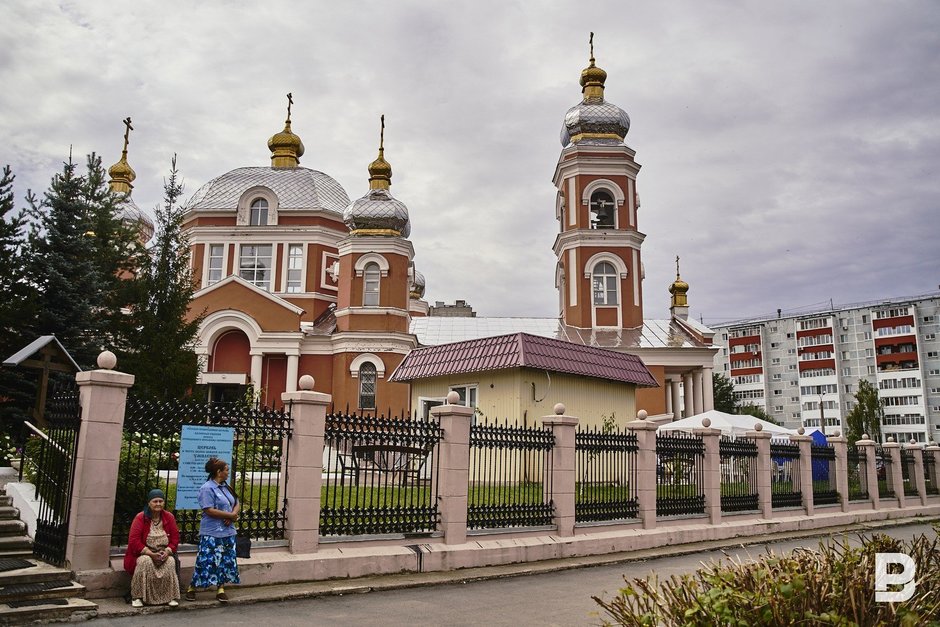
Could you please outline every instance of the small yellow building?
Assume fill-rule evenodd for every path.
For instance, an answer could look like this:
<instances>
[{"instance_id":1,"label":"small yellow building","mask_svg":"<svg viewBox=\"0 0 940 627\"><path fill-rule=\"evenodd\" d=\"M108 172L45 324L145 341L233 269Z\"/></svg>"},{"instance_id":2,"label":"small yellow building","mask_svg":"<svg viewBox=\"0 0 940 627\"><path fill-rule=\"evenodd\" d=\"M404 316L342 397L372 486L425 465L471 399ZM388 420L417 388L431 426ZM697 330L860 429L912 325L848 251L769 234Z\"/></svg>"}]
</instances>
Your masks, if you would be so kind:
<instances>
[{"instance_id":1,"label":"small yellow building","mask_svg":"<svg viewBox=\"0 0 940 627\"><path fill-rule=\"evenodd\" d=\"M414 349L408 354L392 375L391 381L411 383L411 405L420 417L426 417L431 407L442 404L449 391L456 391L465 405L477 408L477 422L507 421L522 426L536 425L540 417L552 414L556 403L564 403L567 415L579 417L581 426L600 426L606 418L613 418L619 427L636 417L636 387L658 387L657 381L639 357L596 347L522 333L518 333Z\"/></svg>"}]
</instances>

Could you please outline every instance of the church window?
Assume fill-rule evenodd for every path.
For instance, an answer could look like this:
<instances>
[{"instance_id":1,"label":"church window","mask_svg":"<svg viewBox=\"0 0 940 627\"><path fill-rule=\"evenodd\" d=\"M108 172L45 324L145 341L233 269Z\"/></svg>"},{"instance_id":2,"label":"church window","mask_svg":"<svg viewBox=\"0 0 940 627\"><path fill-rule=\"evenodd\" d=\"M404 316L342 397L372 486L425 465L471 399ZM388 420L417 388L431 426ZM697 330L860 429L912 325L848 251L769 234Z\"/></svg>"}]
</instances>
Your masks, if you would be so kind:
<instances>
[{"instance_id":1,"label":"church window","mask_svg":"<svg viewBox=\"0 0 940 627\"><path fill-rule=\"evenodd\" d=\"M288 249L287 278L286 293L298 293L303 292L303 246L300 244L289 244Z\"/></svg>"},{"instance_id":2,"label":"church window","mask_svg":"<svg viewBox=\"0 0 940 627\"><path fill-rule=\"evenodd\" d=\"M208 268L207 285L212 285L220 281L223 276L224 248L223 244L209 244L209 259Z\"/></svg>"},{"instance_id":3,"label":"church window","mask_svg":"<svg viewBox=\"0 0 940 627\"><path fill-rule=\"evenodd\" d=\"M612 264L608 262L600 262L594 266L592 275L593 283L594 305L607 306L618 305L618 273Z\"/></svg>"},{"instance_id":4,"label":"church window","mask_svg":"<svg viewBox=\"0 0 940 627\"><path fill-rule=\"evenodd\" d=\"M615 203L613 198L609 192L602 190L598 190L591 195L590 204L590 227L593 229L611 229L615 228Z\"/></svg>"},{"instance_id":5,"label":"church window","mask_svg":"<svg viewBox=\"0 0 940 627\"><path fill-rule=\"evenodd\" d=\"M270 291L270 285L272 273L272 244L264 245L242 245L240 249L239 267L240 277L262 289Z\"/></svg>"},{"instance_id":6,"label":"church window","mask_svg":"<svg viewBox=\"0 0 940 627\"><path fill-rule=\"evenodd\" d=\"M364 362L359 369L359 407L362 409L370 409L374 410L376 407L376 393L377 373L376 366L369 362Z\"/></svg>"},{"instance_id":7,"label":"church window","mask_svg":"<svg viewBox=\"0 0 940 627\"><path fill-rule=\"evenodd\" d=\"M363 273L364 281L363 306L379 306L379 294L381 273L378 264L374 263L370 263L366 265Z\"/></svg>"},{"instance_id":8,"label":"church window","mask_svg":"<svg viewBox=\"0 0 940 627\"><path fill-rule=\"evenodd\" d=\"M249 224L252 226L260 226L267 225L268 221L268 201L262 198L258 198L252 202L250 207Z\"/></svg>"}]
</instances>

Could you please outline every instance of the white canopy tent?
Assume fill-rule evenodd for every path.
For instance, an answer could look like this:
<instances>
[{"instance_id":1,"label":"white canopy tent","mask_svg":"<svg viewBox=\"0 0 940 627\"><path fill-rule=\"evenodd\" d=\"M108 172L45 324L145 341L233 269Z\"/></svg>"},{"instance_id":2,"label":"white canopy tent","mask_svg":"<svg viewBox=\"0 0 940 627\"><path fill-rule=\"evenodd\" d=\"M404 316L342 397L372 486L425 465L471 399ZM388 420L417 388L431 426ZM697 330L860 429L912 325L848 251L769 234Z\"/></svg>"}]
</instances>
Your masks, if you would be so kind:
<instances>
[{"instance_id":1,"label":"white canopy tent","mask_svg":"<svg viewBox=\"0 0 940 627\"><path fill-rule=\"evenodd\" d=\"M662 424L657 431L683 431L690 432L694 429L703 428L703 420L708 418L711 422L709 427L719 429L723 435L735 436L743 436L746 432L755 430L755 425L759 423L762 427L762 431L771 433L773 438L787 438L798 433L794 430L785 428L764 420L748 415L737 415L725 413L717 410L711 410L700 414L669 423Z\"/></svg>"}]
</instances>

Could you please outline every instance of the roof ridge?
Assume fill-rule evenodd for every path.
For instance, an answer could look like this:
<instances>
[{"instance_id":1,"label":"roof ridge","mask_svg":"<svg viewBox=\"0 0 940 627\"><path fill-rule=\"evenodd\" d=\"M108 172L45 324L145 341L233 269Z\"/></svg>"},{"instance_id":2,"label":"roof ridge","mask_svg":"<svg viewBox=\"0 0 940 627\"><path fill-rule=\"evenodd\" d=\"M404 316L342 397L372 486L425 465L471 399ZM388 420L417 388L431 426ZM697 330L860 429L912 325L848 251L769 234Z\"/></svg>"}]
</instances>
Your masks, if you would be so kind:
<instances>
[{"instance_id":1,"label":"roof ridge","mask_svg":"<svg viewBox=\"0 0 940 627\"><path fill-rule=\"evenodd\" d=\"M525 355L525 333L520 332L516 334L516 339L518 350L518 366L526 366Z\"/></svg>"}]
</instances>

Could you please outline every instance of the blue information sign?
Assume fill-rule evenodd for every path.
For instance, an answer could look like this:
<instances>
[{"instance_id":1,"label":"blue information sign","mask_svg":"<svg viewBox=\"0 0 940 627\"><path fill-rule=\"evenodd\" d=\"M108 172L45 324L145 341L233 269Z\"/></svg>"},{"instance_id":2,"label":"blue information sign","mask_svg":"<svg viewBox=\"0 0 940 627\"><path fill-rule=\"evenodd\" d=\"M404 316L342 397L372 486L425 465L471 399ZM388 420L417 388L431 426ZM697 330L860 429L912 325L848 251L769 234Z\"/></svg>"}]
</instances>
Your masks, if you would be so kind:
<instances>
[{"instance_id":1,"label":"blue information sign","mask_svg":"<svg viewBox=\"0 0 940 627\"><path fill-rule=\"evenodd\" d=\"M216 457L231 465L234 435L234 428L230 427L183 425L181 435L180 454L177 480L175 508L180 510L187 509L199 509L198 498L198 490L207 480L205 465L210 457Z\"/></svg>"}]
</instances>

